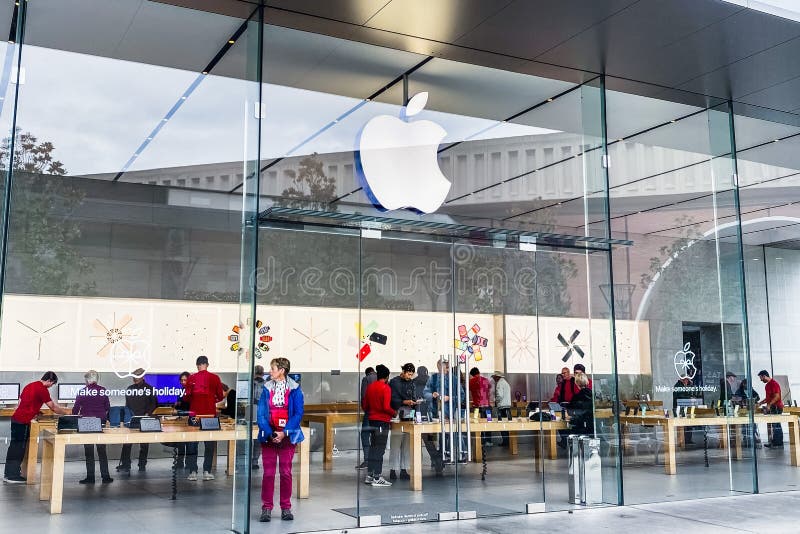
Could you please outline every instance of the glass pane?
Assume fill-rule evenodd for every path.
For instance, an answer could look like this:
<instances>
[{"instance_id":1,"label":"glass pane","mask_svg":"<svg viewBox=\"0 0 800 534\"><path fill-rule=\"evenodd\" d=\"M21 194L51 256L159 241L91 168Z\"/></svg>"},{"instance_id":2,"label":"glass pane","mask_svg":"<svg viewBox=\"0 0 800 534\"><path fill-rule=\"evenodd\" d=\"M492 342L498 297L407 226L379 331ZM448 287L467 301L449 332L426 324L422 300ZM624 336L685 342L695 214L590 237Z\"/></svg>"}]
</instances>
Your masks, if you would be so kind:
<instances>
[{"instance_id":1,"label":"glass pane","mask_svg":"<svg viewBox=\"0 0 800 534\"><path fill-rule=\"evenodd\" d=\"M361 471L354 468L363 461L359 428L360 417L358 403L361 378L355 336L360 291L358 234L351 231L308 225L274 224L266 220L258 230L258 266L254 277L258 319L262 323L260 336L268 336L273 339L258 340L269 348L260 347L261 357L254 362L264 367L268 381L270 360L281 357L289 359L291 378L299 384L304 396L303 441L295 449L293 476L301 482L292 490L292 507L296 514L290 530L307 531L317 529L320 524L343 529L357 527L359 514L357 495L362 485ZM263 506L273 504L273 521L279 521L279 477L270 478L264 475L263 457L260 470L253 473L250 526L254 530L261 528L259 517ZM272 490L274 497L271 503L265 498L262 488ZM308 450L307 461L302 455Z\"/></svg>"},{"instance_id":2,"label":"glass pane","mask_svg":"<svg viewBox=\"0 0 800 534\"><path fill-rule=\"evenodd\" d=\"M246 158L254 159L242 110L252 104L246 45L250 38L246 20L254 8L249 6L236 16L224 16L156 2L107 2L91 0L78 4L24 2L25 41L19 70L5 57L5 72L20 76L15 87L2 77L0 128L8 129L14 89L19 91L16 117L18 133L11 165L17 167L8 217L9 231L4 283L0 381L24 385L38 381L45 371L53 370L60 378L50 395L62 405L72 405L89 369L99 372L98 384L109 390L110 410L101 417L117 427L133 415L164 414L162 440L167 444L197 437L179 448L154 442L148 448L135 443L147 435L130 428L109 429L102 434L110 461L100 463L100 477L116 479L112 488L131 488L141 483L159 490L138 494L142 508L159 508L172 497L170 480L176 475L177 508L192 509L193 527L202 530L242 530L241 514L232 526L232 494L236 450L241 458L248 447L236 447L238 360L222 336L239 320L242 200L239 195L224 200L192 186L197 168L212 168L221 175L245 174ZM191 452L202 434L188 423L186 411L197 411L196 403L172 414L182 395L181 372L199 373L196 361L201 354L209 359L209 369L228 387L207 397L200 414L214 415L217 400L230 417L222 416L222 438L199 446L203 459ZM79 505L88 513L101 515L109 510L109 499L87 499L75 481L89 477L82 446L66 445L66 476L61 511L67 515ZM155 390L157 407L147 404L124 409L140 377ZM215 496L199 511L191 497L197 476ZM185 512L163 519L160 530L185 524ZM29 482L37 482L35 461L30 463ZM53 431L54 420L43 417L40 426ZM129 470L132 454L137 454L140 468ZM118 442L122 433L134 449ZM174 471L180 462L190 469Z\"/></svg>"},{"instance_id":3,"label":"glass pane","mask_svg":"<svg viewBox=\"0 0 800 534\"><path fill-rule=\"evenodd\" d=\"M617 80L610 79L607 93L610 166L610 199L612 231L616 237L626 236L634 242L632 247L613 251L614 302L618 328L627 323L632 326L628 335L617 334L618 372L626 504L725 495L733 491L753 492L754 462L745 444L750 419L746 411L737 414L731 409L727 390L733 380L749 376L745 339L739 242L735 228L738 219L731 154L731 134L726 107L710 109L694 104L694 97L676 92L665 94L670 100L659 100L623 93ZM703 483L696 483L699 472Z\"/></svg>"},{"instance_id":4,"label":"glass pane","mask_svg":"<svg viewBox=\"0 0 800 534\"><path fill-rule=\"evenodd\" d=\"M751 353L751 387L746 392L762 401L766 398L766 385L757 374L764 369L780 386L784 412L792 416L781 423L784 444L795 430L796 409L797 371L793 353L794 333L794 266L798 261L796 237L799 219L796 205L797 173L800 166L795 147L800 125L799 116L755 107L737 105L734 109L744 253L747 287L747 313ZM775 431L777 427L770 425L756 417L756 431L761 443L757 444L758 488L760 492L785 491L795 487L798 482L797 469L785 467L794 463L789 446L765 447L767 443L780 442Z\"/></svg>"}]
</instances>

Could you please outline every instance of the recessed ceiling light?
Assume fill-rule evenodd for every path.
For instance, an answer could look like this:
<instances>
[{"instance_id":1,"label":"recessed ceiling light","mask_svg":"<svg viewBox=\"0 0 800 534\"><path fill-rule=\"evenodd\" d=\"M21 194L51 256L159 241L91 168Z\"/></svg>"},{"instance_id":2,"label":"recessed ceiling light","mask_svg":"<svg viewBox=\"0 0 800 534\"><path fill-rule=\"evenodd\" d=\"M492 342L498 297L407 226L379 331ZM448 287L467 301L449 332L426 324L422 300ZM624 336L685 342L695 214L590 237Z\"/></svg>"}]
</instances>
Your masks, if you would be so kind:
<instances>
[{"instance_id":1,"label":"recessed ceiling light","mask_svg":"<svg viewBox=\"0 0 800 534\"><path fill-rule=\"evenodd\" d=\"M235 42L235 41L231 39L231 40L228 41L229 44L234 44Z\"/></svg>"},{"instance_id":2,"label":"recessed ceiling light","mask_svg":"<svg viewBox=\"0 0 800 534\"><path fill-rule=\"evenodd\" d=\"M781 140L779 139L774 139L773 143L774 142L778 142Z\"/></svg>"},{"instance_id":3,"label":"recessed ceiling light","mask_svg":"<svg viewBox=\"0 0 800 534\"><path fill-rule=\"evenodd\" d=\"M677 121L675 120L670 120L670 123L674 123Z\"/></svg>"},{"instance_id":4,"label":"recessed ceiling light","mask_svg":"<svg viewBox=\"0 0 800 534\"><path fill-rule=\"evenodd\" d=\"M549 98L548 97L547 102L553 102L554 99L553 98Z\"/></svg>"}]
</instances>

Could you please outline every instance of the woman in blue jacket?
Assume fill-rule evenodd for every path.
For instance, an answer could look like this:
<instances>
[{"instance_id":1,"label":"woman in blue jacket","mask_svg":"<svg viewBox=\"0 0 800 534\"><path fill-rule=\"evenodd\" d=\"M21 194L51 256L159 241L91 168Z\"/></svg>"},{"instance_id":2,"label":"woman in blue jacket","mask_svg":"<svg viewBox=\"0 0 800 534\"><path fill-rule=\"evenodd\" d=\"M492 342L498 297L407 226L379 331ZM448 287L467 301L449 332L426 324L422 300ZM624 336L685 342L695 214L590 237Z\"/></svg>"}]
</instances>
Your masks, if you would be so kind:
<instances>
[{"instance_id":1,"label":"woman in blue jacket","mask_svg":"<svg viewBox=\"0 0 800 534\"><path fill-rule=\"evenodd\" d=\"M264 470L262 482L262 511L259 521L270 522L273 505L276 466L280 473L280 503L282 520L294 520L291 508L292 482L292 465L296 444L304 440L301 425L304 409L304 398L299 384L289 377L290 363L287 358L276 358L271 361L270 380L264 383L263 390L258 403L258 420L259 432L258 439L261 445L261 451Z\"/></svg>"}]
</instances>

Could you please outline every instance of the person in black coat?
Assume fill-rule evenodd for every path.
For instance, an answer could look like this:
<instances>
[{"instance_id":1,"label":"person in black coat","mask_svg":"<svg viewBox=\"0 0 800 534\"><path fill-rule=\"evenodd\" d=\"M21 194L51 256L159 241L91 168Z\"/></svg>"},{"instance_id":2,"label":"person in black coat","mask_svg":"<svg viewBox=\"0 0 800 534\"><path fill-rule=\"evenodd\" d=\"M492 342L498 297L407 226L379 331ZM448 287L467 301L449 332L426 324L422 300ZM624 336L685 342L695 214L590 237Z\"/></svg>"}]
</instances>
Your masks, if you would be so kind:
<instances>
[{"instance_id":1,"label":"person in black coat","mask_svg":"<svg viewBox=\"0 0 800 534\"><path fill-rule=\"evenodd\" d=\"M569 404L571 414L570 423L571 432L575 434L584 434L586 435L594 433L594 413L593 396L592 391L589 387L589 379L587 375L580 373L574 377L576 386L580 389L572 398Z\"/></svg>"}]
</instances>

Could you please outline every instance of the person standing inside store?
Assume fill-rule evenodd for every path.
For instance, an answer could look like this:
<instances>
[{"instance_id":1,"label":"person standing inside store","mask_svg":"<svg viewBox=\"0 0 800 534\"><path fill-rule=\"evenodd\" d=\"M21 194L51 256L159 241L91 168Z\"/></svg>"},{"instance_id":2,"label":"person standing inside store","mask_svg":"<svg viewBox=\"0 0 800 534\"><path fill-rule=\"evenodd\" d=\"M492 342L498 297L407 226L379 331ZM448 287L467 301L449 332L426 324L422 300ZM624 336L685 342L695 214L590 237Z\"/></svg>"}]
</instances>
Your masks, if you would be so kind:
<instances>
[{"instance_id":1,"label":"person standing inside store","mask_svg":"<svg viewBox=\"0 0 800 534\"><path fill-rule=\"evenodd\" d=\"M222 383L223 393L223 400L217 403L217 407L222 415L226 416L233 419L236 419L237 411L236 390L229 387L226 383Z\"/></svg>"},{"instance_id":2,"label":"person standing inside store","mask_svg":"<svg viewBox=\"0 0 800 534\"><path fill-rule=\"evenodd\" d=\"M570 402L571 416L569 423L571 432L575 434L588 435L594 433L594 419L593 415L594 409L592 391L589 386L589 377L584 373L576 373L574 379L576 385L579 389Z\"/></svg>"},{"instance_id":3,"label":"person standing inside store","mask_svg":"<svg viewBox=\"0 0 800 534\"><path fill-rule=\"evenodd\" d=\"M197 373L193 374L187 379L184 398L189 402L190 411L194 412L196 416L216 416L216 403L224 398L221 380L218 375L208 372L209 362L207 356L199 356L196 361ZM211 471L216 450L216 441L204 441L203 480L211 480L215 478ZM188 442L186 446L186 467L189 471L188 480L196 482L198 467L197 462L198 442Z\"/></svg>"},{"instance_id":4,"label":"person standing inside store","mask_svg":"<svg viewBox=\"0 0 800 534\"><path fill-rule=\"evenodd\" d=\"M281 520L294 520L291 508L292 482L292 462L297 444L304 440L301 425L304 409L304 396L299 384L287 375L290 371L290 361L285 358L274 358L270 365L270 379L264 383L262 392L259 398L258 412L259 440L261 447L263 468L261 497L262 501L262 510L259 521L269 523L274 503L274 491L276 466L280 474L280 494Z\"/></svg>"},{"instance_id":5,"label":"person standing inside store","mask_svg":"<svg viewBox=\"0 0 800 534\"><path fill-rule=\"evenodd\" d=\"M363 483L377 487L387 487L393 484L382 477L383 460L390 429L390 423L395 414L391 404L391 389L387 383L390 373L388 368L380 363L376 368L376 381L369 385L366 390L362 402L362 409L369 414L368 422L371 434L367 474Z\"/></svg>"},{"instance_id":6,"label":"person standing inside store","mask_svg":"<svg viewBox=\"0 0 800 534\"><path fill-rule=\"evenodd\" d=\"M766 412L770 414L781 414L784 407L781 396L781 389L779 383L765 370L761 370L758 374L759 378L765 385L765 398L758 403L759 406L764 406ZM769 443L763 445L766 447L783 447L783 432L781 423L769 423L768 426Z\"/></svg>"},{"instance_id":7,"label":"person standing inside store","mask_svg":"<svg viewBox=\"0 0 800 534\"><path fill-rule=\"evenodd\" d=\"M258 419L257 414L257 409L263 389L264 381L264 368L260 365L254 365L254 375L252 385L252 398L253 420L257 423ZM253 446L251 462L253 470L259 470L260 442L256 438L253 442Z\"/></svg>"},{"instance_id":8,"label":"person standing inside store","mask_svg":"<svg viewBox=\"0 0 800 534\"><path fill-rule=\"evenodd\" d=\"M498 412L498 421L503 419L511 421L511 411L512 401L510 385L501 371L494 371L493 375L494 385L494 402ZM502 441L500 446L507 447L509 444L509 435L508 431L502 431L501 434Z\"/></svg>"},{"instance_id":9,"label":"person standing inside store","mask_svg":"<svg viewBox=\"0 0 800 534\"><path fill-rule=\"evenodd\" d=\"M362 423L360 432L360 436L363 455L363 459L356 469L366 469L368 465L369 451L371 435L371 430L368 421L368 413L364 411L362 419ZM360 388L359 405L363 406L363 401L366 390L368 386L377 380L377 376L374 368L370 366L365 369L364 376L361 381Z\"/></svg>"},{"instance_id":10,"label":"person standing inside store","mask_svg":"<svg viewBox=\"0 0 800 534\"><path fill-rule=\"evenodd\" d=\"M449 361L439 360L437 364L438 372L431 374L424 391L424 398L443 420L455 419L455 414L451 414L451 405L454 410L459 410L464 417L465 400L466 395L458 376L459 372L451 373ZM461 438L458 445L459 450L455 452L459 455L459 462L467 462L467 436L465 432L460 432ZM444 443L439 443L443 448L442 454L445 461L450 461L450 436L448 432L445 437Z\"/></svg>"},{"instance_id":11,"label":"person standing inside store","mask_svg":"<svg viewBox=\"0 0 800 534\"><path fill-rule=\"evenodd\" d=\"M144 380L145 370L140 368L133 372L133 383L125 390L125 407L135 416L152 416L158 405L158 399L152 386ZM133 444L127 443L122 446L119 464L116 469L123 473L129 474L131 466L131 453ZM145 443L139 443L138 470L141 472L145 471L149 449L149 444Z\"/></svg>"},{"instance_id":12,"label":"person standing inside store","mask_svg":"<svg viewBox=\"0 0 800 534\"><path fill-rule=\"evenodd\" d=\"M469 371L470 377L468 384L470 395L470 410L478 409L479 417L483 418L487 418L487 414L491 412L494 401L494 386L493 382L481 375L480 371L476 366ZM481 432L481 442L484 447L492 445L491 437L493 433L487 432Z\"/></svg>"},{"instance_id":13,"label":"person standing inside store","mask_svg":"<svg viewBox=\"0 0 800 534\"><path fill-rule=\"evenodd\" d=\"M97 371L89 370L84 376L86 386L77 393L72 413L77 416L100 418L103 427L108 419L110 408L110 402L108 390L98 384L99 376ZM84 444L87 477L79 481L80 484L95 484L95 469L94 446L97 450L103 484L114 482L109 473L106 445L97 443L96 445Z\"/></svg>"},{"instance_id":14,"label":"person standing inside store","mask_svg":"<svg viewBox=\"0 0 800 534\"><path fill-rule=\"evenodd\" d=\"M179 469L186 467L186 447L187 443L183 442L175 444L177 449L176 468ZM189 412L189 403L182 394L178 399L174 406L177 411L185 412ZM180 374L179 378L181 387L185 393L186 384L191 374L187 371L185 371Z\"/></svg>"},{"instance_id":15,"label":"person standing inside store","mask_svg":"<svg viewBox=\"0 0 800 534\"><path fill-rule=\"evenodd\" d=\"M416 369L413 363L407 363L402 366L400 374L392 378L388 383L391 390L391 407L396 411L402 408L413 408L417 407L414 377ZM408 470L410 466L410 434L401 432L391 432L390 439L390 480L396 480L399 472L400 479L411 479Z\"/></svg>"},{"instance_id":16,"label":"person standing inside store","mask_svg":"<svg viewBox=\"0 0 800 534\"><path fill-rule=\"evenodd\" d=\"M71 414L70 410L61 406L52 400L48 390L59 381L55 372L48 371L43 374L41 379L27 384L23 389L20 395L19 403L11 418L10 439L6 458L4 474L4 482L11 484L25 484L26 480L21 474L21 465L26 452L30 430L30 423L38 414L42 406L46 405L49 409L58 414Z\"/></svg>"}]
</instances>

